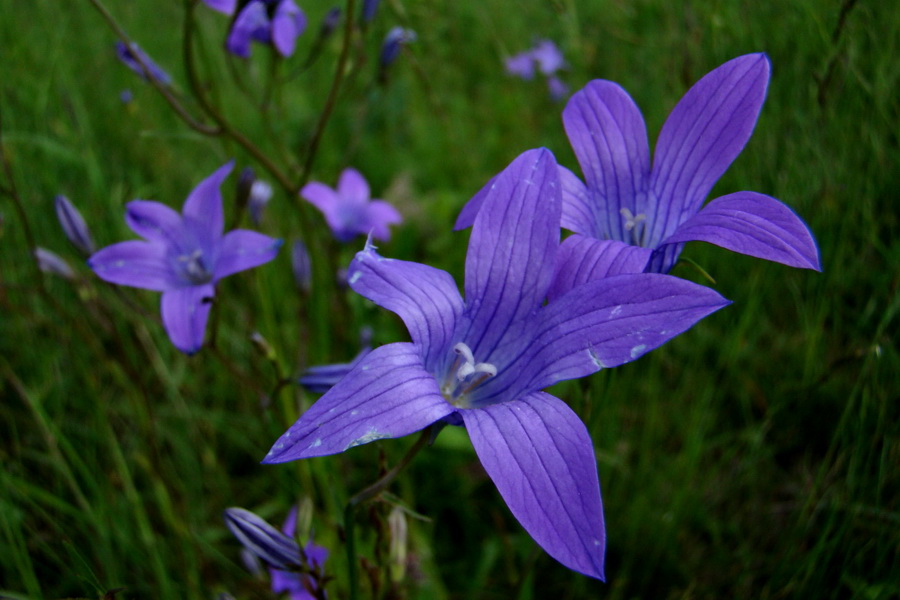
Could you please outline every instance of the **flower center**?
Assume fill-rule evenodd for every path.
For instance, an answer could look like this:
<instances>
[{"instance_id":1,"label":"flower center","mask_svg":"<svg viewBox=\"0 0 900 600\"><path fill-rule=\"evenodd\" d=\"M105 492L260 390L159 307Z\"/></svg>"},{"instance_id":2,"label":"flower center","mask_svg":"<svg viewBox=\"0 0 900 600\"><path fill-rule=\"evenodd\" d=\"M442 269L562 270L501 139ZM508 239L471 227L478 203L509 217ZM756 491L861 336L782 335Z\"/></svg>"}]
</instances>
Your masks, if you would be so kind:
<instances>
[{"instance_id":1,"label":"flower center","mask_svg":"<svg viewBox=\"0 0 900 600\"><path fill-rule=\"evenodd\" d=\"M476 363L472 352L467 344L460 342L453 347L456 356L452 365L446 375L441 390L448 402L457 407L468 408L470 404L468 395L490 378L497 374L497 368L493 364L485 362Z\"/></svg>"},{"instance_id":2,"label":"flower center","mask_svg":"<svg viewBox=\"0 0 900 600\"><path fill-rule=\"evenodd\" d=\"M630 232L633 244L639 246L644 246L644 239L646 214L642 213L634 214L626 207L621 207L620 212L625 221L624 227L626 232Z\"/></svg>"},{"instance_id":3,"label":"flower center","mask_svg":"<svg viewBox=\"0 0 900 600\"><path fill-rule=\"evenodd\" d=\"M182 274L189 282L196 285L205 284L212 280L213 275L204 262L202 250L198 248L189 254L183 254L177 257L177 260Z\"/></svg>"}]
</instances>

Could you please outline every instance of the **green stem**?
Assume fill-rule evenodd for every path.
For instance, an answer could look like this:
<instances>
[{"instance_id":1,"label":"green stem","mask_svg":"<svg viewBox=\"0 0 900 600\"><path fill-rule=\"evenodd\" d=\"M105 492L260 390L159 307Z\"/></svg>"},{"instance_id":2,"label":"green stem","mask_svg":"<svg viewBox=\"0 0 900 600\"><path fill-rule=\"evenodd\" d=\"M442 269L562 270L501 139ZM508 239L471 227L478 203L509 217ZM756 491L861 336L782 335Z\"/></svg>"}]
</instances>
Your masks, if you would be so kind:
<instances>
[{"instance_id":1,"label":"green stem","mask_svg":"<svg viewBox=\"0 0 900 600\"><path fill-rule=\"evenodd\" d=\"M342 82L350 54L354 28L354 0L348 0L344 25L344 36L334 78L323 109L309 144L300 180L293 194L297 194L309 178L314 160L326 125L333 111Z\"/></svg>"},{"instance_id":2,"label":"green stem","mask_svg":"<svg viewBox=\"0 0 900 600\"><path fill-rule=\"evenodd\" d=\"M427 444L431 438L433 425L422 431L419 438L395 466L378 480L355 495L348 501L344 513L344 524L346 540L346 550L348 561L348 574L350 585L350 600L357 600L358 596L357 562L354 529L354 511L358 505L373 498L383 491Z\"/></svg>"},{"instance_id":3,"label":"green stem","mask_svg":"<svg viewBox=\"0 0 900 600\"><path fill-rule=\"evenodd\" d=\"M143 59L138 53L133 53L135 59L141 67L144 76L163 97L181 119L193 129L206 135L216 136L222 134L222 129L218 127L211 127L197 120L185 109L169 87L158 80ZM132 42L126 32L116 21L100 0L89 0L121 41L131 48Z\"/></svg>"}]
</instances>

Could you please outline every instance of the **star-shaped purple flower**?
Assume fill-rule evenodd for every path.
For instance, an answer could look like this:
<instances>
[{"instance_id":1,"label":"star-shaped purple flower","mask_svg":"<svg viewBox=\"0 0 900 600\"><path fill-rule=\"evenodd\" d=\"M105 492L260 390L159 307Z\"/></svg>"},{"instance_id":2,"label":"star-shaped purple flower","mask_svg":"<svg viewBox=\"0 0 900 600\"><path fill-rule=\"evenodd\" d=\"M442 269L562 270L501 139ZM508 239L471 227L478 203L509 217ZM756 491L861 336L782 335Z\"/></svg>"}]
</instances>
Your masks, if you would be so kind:
<instances>
[{"instance_id":1,"label":"star-shaped purple flower","mask_svg":"<svg viewBox=\"0 0 900 600\"><path fill-rule=\"evenodd\" d=\"M99 277L112 283L162 292L161 311L164 326L173 344L184 353L192 354L200 349L217 282L228 275L264 264L276 256L281 241L253 231L238 229L223 235L224 220L220 185L233 168L233 161L226 164L200 183L186 199L181 215L166 205L153 201L135 200L127 204L125 219L131 230L146 239L121 242L101 249L90 257L89 264Z\"/></svg>"},{"instance_id":2,"label":"star-shaped purple flower","mask_svg":"<svg viewBox=\"0 0 900 600\"><path fill-rule=\"evenodd\" d=\"M386 241L390 239L389 225L401 223L402 217L399 212L387 202L382 200L370 200L370 188L364 177L354 168L346 168L340 175L336 190L320 182L308 182L299 194L322 212L336 239L341 242L348 242L358 235L371 234L374 238Z\"/></svg>"},{"instance_id":3,"label":"star-shaped purple flower","mask_svg":"<svg viewBox=\"0 0 900 600\"><path fill-rule=\"evenodd\" d=\"M466 264L465 301L448 273L422 264L383 258L369 244L351 263L348 282L356 292L397 314L407 326L413 342L388 344L371 351L339 382L319 400L274 445L263 462L273 463L337 453L378 439L405 436L439 421L465 426L481 462L518 521L549 554L571 569L602 579L605 538L599 483L591 439L584 424L563 401L540 390L557 382L583 376L636 359L728 303L712 290L669 276L653 274L621 275L588 283L549 303L545 303L558 251L561 202L558 167L550 151L542 149L525 152L495 179L473 224Z\"/></svg>"},{"instance_id":4,"label":"star-shaped purple flower","mask_svg":"<svg viewBox=\"0 0 900 600\"><path fill-rule=\"evenodd\" d=\"M764 54L748 54L729 61L704 76L681 98L661 130L651 168L646 129L639 109L627 93L616 83L595 79L571 98L562 114L565 128L585 177L587 186L563 168L563 227L594 240L571 241L592 254L620 257L622 252L646 259L646 271L666 273L673 267L686 241L707 241L733 251L801 268L821 269L814 239L805 224L784 203L763 194L746 191L728 194L703 205L714 184L743 149L753 131L767 91L771 64ZM615 240L623 245L601 243L596 240Z\"/></svg>"},{"instance_id":5,"label":"star-shaped purple flower","mask_svg":"<svg viewBox=\"0 0 900 600\"><path fill-rule=\"evenodd\" d=\"M234 54L246 58L250 57L251 42L255 41L266 44L272 44L282 56L289 57L294 53L296 40L304 31L307 23L306 16L293 0L251 0L237 13L226 41L226 48ZM232 7L231 3L206 0L211 7L222 10Z\"/></svg>"}]
</instances>

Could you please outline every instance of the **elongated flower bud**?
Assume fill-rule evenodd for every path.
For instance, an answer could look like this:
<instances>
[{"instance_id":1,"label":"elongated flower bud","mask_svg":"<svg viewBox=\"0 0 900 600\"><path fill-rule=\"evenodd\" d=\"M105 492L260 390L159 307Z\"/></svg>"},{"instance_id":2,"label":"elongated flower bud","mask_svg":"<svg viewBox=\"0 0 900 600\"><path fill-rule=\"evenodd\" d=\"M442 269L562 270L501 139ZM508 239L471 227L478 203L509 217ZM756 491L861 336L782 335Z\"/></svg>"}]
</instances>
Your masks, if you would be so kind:
<instances>
[{"instance_id":1,"label":"elongated flower bud","mask_svg":"<svg viewBox=\"0 0 900 600\"><path fill-rule=\"evenodd\" d=\"M242 545L270 566L284 570L294 570L301 567L299 545L291 538L282 533L257 515L243 508L233 507L225 510L224 519L227 527L238 539Z\"/></svg>"},{"instance_id":2,"label":"elongated flower bud","mask_svg":"<svg viewBox=\"0 0 900 600\"><path fill-rule=\"evenodd\" d=\"M301 291L305 293L310 293L312 276L310 255L306 246L301 240L296 240L292 246L291 257L293 273L296 284Z\"/></svg>"},{"instance_id":3,"label":"elongated flower bud","mask_svg":"<svg viewBox=\"0 0 900 600\"><path fill-rule=\"evenodd\" d=\"M388 517L388 523L390 534L389 556L390 570L390 574L392 581L399 582L403 580L406 568L408 547L408 529L405 512L399 507L395 506L391 511Z\"/></svg>"},{"instance_id":4,"label":"elongated flower bud","mask_svg":"<svg viewBox=\"0 0 900 600\"><path fill-rule=\"evenodd\" d=\"M74 280L76 277L75 273L66 261L56 254L49 250L39 247L34 250L35 259L37 260L39 269L45 273L57 275L69 280Z\"/></svg>"},{"instance_id":5,"label":"elongated flower bud","mask_svg":"<svg viewBox=\"0 0 900 600\"><path fill-rule=\"evenodd\" d=\"M55 208L58 219L66 236L69 240L83 255L89 256L94 253L96 249L89 230L84 219L80 213L70 201L64 195L58 195L55 200Z\"/></svg>"},{"instance_id":6,"label":"elongated flower bud","mask_svg":"<svg viewBox=\"0 0 900 600\"><path fill-rule=\"evenodd\" d=\"M154 79L164 86L171 85L171 76L155 63L137 44L132 42L130 46L120 41L116 41L116 50L118 58L127 66L145 80Z\"/></svg>"}]
</instances>

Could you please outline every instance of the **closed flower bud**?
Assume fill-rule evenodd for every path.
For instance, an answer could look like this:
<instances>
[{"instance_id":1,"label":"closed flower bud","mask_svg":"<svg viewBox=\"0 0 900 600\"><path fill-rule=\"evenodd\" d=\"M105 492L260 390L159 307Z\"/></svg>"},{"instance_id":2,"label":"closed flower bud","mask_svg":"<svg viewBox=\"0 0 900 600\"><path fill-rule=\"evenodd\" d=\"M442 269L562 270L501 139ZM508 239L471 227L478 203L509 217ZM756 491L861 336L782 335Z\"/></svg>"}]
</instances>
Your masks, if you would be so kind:
<instances>
[{"instance_id":1,"label":"closed flower bud","mask_svg":"<svg viewBox=\"0 0 900 600\"><path fill-rule=\"evenodd\" d=\"M69 240L83 255L88 256L94 253L95 247L92 237L84 219L80 213L70 201L64 195L58 195L55 200L55 208L58 219L66 236Z\"/></svg>"},{"instance_id":2,"label":"closed flower bud","mask_svg":"<svg viewBox=\"0 0 900 600\"><path fill-rule=\"evenodd\" d=\"M226 525L233 534L237 537L241 544L268 565L283 570L293 570L301 567L299 545L291 538L280 532L267 522L255 514L242 508L233 507L225 510L224 517Z\"/></svg>"},{"instance_id":3,"label":"closed flower bud","mask_svg":"<svg viewBox=\"0 0 900 600\"><path fill-rule=\"evenodd\" d=\"M292 268L295 281L297 286L303 293L310 293L312 276L310 255L306 246L300 239L293 243L291 253Z\"/></svg>"},{"instance_id":4,"label":"closed flower bud","mask_svg":"<svg viewBox=\"0 0 900 600\"><path fill-rule=\"evenodd\" d=\"M57 275L69 280L73 280L77 277L74 272L67 262L56 254L46 249L40 247L35 249L34 254L40 270L45 273Z\"/></svg>"},{"instance_id":5,"label":"closed flower bud","mask_svg":"<svg viewBox=\"0 0 900 600\"><path fill-rule=\"evenodd\" d=\"M388 518L388 523L390 534L389 559L391 580L395 582L399 582L403 580L406 568L408 547L408 530L406 516L403 510L396 505L391 511Z\"/></svg>"}]
</instances>

